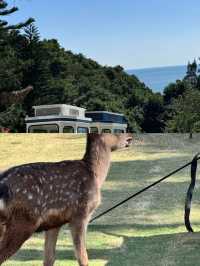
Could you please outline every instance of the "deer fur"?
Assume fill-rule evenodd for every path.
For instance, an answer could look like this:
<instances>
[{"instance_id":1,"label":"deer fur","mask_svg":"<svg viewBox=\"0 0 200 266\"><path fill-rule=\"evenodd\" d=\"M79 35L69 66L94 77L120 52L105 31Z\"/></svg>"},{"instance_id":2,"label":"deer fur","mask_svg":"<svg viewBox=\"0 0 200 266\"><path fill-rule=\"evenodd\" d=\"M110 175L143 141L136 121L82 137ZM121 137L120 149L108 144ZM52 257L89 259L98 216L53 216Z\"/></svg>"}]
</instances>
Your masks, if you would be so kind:
<instances>
[{"instance_id":1,"label":"deer fur","mask_svg":"<svg viewBox=\"0 0 200 266\"><path fill-rule=\"evenodd\" d=\"M69 224L73 240L76 257L80 266L88 266L88 258L85 243L85 239L87 226L92 214L100 203L101 199L101 187L106 178L110 167L111 151L129 146L133 137L129 134L121 134L117 135L107 134L88 134L87 139L86 151L82 160L66 161L53 163L47 162L35 163L27 164L11 168L0 175L0 265L17 251L26 240L35 232L45 231L44 262L44 266L53 266L55 259L55 251L56 243L61 226L67 223Z\"/></svg>"}]
</instances>

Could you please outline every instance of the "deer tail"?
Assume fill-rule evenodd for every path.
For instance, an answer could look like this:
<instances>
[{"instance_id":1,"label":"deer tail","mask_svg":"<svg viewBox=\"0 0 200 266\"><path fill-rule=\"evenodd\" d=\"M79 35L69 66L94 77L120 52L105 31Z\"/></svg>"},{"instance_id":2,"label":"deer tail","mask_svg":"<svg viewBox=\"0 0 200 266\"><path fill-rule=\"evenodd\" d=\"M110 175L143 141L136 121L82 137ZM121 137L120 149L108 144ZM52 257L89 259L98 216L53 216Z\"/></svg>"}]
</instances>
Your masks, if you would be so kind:
<instances>
[{"instance_id":1,"label":"deer tail","mask_svg":"<svg viewBox=\"0 0 200 266\"><path fill-rule=\"evenodd\" d=\"M186 229L189 231L187 232L193 232L192 225L191 227L190 220L190 214L192 199L193 193L195 186L196 180L197 162L200 154L198 153L193 159L191 165L191 182L188 189L185 201L185 213L184 217Z\"/></svg>"}]
</instances>

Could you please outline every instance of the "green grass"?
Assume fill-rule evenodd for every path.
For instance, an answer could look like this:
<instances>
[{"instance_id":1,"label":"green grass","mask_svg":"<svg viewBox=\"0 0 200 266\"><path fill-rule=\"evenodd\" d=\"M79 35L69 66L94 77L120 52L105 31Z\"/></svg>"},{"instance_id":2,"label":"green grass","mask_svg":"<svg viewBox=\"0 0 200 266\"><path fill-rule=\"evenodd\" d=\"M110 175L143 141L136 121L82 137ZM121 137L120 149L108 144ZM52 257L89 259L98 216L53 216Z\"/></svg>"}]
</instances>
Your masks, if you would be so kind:
<instances>
[{"instance_id":1,"label":"green grass","mask_svg":"<svg viewBox=\"0 0 200 266\"><path fill-rule=\"evenodd\" d=\"M199 264L200 258L199 248L200 244L200 233L187 234L183 224L183 214L185 194L189 183L189 167L169 179L96 221L88 227L87 244L91 266L133 266L175 266L195 266ZM144 135L137 135L135 143L130 149L116 152L112 156L112 166L102 191L103 196L102 203L96 214L110 207L115 203L140 189L180 166L191 160L192 156L200 150L200 135L194 135L193 139L189 140L187 135L168 134L164 135L158 134ZM43 161L56 161L68 159L79 159L83 155L85 144L85 137L78 135L60 135L0 134L0 170L4 170L11 166L28 162ZM25 243L19 252L3 265L7 266L15 266L22 265L41 266L43 254L43 234L36 234ZM70 233L66 225L61 232L57 247L57 257L56 266L68 265L73 266L77 265L74 256ZM196 232L200 231L200 189L198 180L194 195L191 218L192 223Z\"/></svg>"}]
</instances>

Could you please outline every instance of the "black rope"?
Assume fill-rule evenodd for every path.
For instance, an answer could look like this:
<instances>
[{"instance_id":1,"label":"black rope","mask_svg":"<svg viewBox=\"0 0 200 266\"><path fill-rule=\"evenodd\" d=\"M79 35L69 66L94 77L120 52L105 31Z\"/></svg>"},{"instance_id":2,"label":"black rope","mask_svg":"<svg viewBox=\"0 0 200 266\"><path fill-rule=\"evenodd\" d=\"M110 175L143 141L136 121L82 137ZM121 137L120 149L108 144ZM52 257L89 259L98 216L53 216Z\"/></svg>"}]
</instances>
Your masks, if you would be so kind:
<instances>
[{"instance_id":1,"label":"black rope","mask_svg":"<svg viewBox=\"0 0 200 266\"><path fill-rule=\"evenodd\" d=\"M188 231L189 232L193 232L193 230L190 223L190 214L192 198L193 193L196 181L197 163L200 158L199 157L200 153L198 153L193 159L191 165L191 182L188 189L185 202L185 212L184 219L186 228Z\"/></svg>"},{"instance_id":2,"label":"black rope","mask_svg":"<svg viewBox=\"0 0 200 266\"><path fill-rule=\"evenodd\" d=\"M141 190L135 193L127 198L123 200L117 204L101 213L90 220L90 224L91 223L96 220L118 207L135 197L139 195L147 190L163 181L171 176L192 164L194 159L192 161L182 166L170 173L153 183L149 185ZM200 154L197 154L196 163L200 158L197 157Z\"/></svg>"}]
</instances>

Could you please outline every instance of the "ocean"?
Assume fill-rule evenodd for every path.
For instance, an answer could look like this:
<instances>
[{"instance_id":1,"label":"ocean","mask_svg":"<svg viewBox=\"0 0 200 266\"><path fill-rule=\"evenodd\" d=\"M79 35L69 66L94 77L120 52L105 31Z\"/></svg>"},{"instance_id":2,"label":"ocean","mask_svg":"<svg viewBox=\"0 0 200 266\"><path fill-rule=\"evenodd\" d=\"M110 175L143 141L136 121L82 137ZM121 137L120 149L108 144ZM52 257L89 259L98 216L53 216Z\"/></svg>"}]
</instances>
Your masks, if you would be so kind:
<instances>
[{"instance_id":1,"label":"ocean","mask_svg":"<svg viewBox=\"0 0 200 266\"><path fill-rule=\"evenodd\" d=\"M133 74L137 76L141 82L143 82L151 89L155 92L160 92L162 93L165 87L170 83L174 82L179 79L183 79L186 74L187 68L187 66L168 66L166 67L157 67L151 68L137 69L133 69L127 70L128 75L129 74Z\"/></svg>"}]
</instances>

